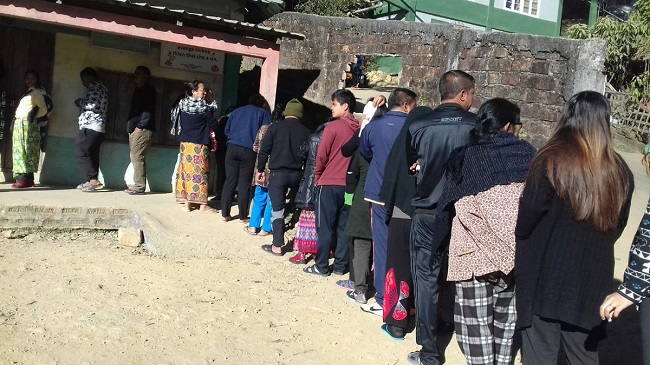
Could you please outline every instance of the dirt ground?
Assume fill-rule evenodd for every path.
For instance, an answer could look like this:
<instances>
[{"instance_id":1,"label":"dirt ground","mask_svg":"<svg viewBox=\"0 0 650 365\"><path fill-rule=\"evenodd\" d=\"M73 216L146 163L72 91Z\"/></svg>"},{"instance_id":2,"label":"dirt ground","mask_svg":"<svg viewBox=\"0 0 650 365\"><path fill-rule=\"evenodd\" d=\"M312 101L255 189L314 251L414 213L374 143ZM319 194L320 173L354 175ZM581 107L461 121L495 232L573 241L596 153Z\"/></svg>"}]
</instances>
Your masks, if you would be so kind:
<instances>
[{"instance_id":1,"label":"dirt ground","mask_svg":"<svg viewBox=\"0 0 650 365\"><path fill-rule=\"evenodd\" d=\"M101 207L129 207L150 223L144 234L152 240L146 245L155 255L141 249L124 248L118 245L115 232L89 231L14 231L10 239L0 233L0 365L104 364L406 364L407 353L418 349L413 332L403 341L393 341L380 331L381 318L364 313L334 285L339 276L324 278L308 276L285 258L273 257L261 250L259 245L271 242L271 237L255 237L245 234L237 221L223 223L214 215L184 212L175 204L172 194L149 194L135 198L118 191L84 194L73 189L44 187L18 192L1 183L2 204ZM601 364L638 364L639 348L638 314L629 309L626 318L608 325L608 341L602 345ZM638 154L623 154L637 177L629 224L616 246L616 278L620 279L627 262L629 247L644 210L650 190L650 180L642 170ZM441 336L438 344L445 348L446 364L465 364L455 339Z\"/></svg>"},{"instance_id":2,"label":"dirt ground","mask_svg":"<svg viewBox=\"0 0 650 365\"><path fill-rule=\"evenodd\" d=\"M341 277L311 278L288 264L277 265L279 259L263 253L253 256L246 262L226 256L207 259L174 259L149 255L146 251L123 248L117 245L115 232L86 231L58 232L38 231L23 237L14 231L15 238L0 237L0 360L0 364L392 364L406 363L407 352L416 350L413 334L400 342L392 340L380 332L381 318L361 312L333 283ZM242 242L256 249L262 238L254 237ZM452 340L447 356L462 356Z\"/></svg>"}]
</instances>

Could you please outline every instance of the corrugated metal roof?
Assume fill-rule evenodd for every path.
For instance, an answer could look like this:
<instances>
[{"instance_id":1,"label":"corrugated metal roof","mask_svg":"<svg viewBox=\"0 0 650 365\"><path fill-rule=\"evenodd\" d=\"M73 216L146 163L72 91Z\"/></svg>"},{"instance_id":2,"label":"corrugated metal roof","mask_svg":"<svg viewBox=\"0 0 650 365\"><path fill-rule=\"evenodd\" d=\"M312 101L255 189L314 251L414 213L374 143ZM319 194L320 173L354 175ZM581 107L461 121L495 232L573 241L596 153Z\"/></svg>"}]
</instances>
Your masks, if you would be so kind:
<instances>
[{"instance_id":1,"label":"corrugated metal roof","mask_svg":"<svg viewBox=\"0 0 650 365\"><path fill-rule=\"evenodd\" d=\"M276 4L282 6L283 8L285 4L284 1L280 0L251 0L249 1L257 2L261 2L265 3Z\"/></svg>"},{"instance_id":2,"label":"corrugated metal roof","mask_svg":"<svg viewBox=\"0 0 650 365\"><path fill-rule=\"evenodd\" d=\"M175 9L164 6L153 5L145 2L140 2L128 0L63 0L63 3L84 7L136 16L153 18L157 20L165 20L170 21L170 16L179 22L199 28L219 31L228 33L274 41L281 38L304 39L304 34L290 32L283 30L221 17L208 15L200 13L190 12L184 9ZM280 0L255 0L276 3ZM132 11L139 11L139 14L133 14Z\"/></svg>"}]
</instances>

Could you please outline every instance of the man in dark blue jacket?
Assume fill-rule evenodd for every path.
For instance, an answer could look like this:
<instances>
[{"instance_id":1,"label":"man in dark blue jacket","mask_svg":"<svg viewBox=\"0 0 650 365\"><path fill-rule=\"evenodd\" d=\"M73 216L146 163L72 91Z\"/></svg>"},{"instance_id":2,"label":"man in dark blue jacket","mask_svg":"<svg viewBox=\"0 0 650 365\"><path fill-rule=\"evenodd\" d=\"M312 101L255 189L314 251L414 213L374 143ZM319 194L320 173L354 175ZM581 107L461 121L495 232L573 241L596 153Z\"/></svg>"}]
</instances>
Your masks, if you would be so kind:
<instances>
[{"instance_id":1,"label":"man in dark blue jacket","mask_svg":"<svg viewBox=\"0 0 650 365\"><path fill-rule=\"evenodd\" d=\"M236 189L238 193L239 220L243 223L247 223L251 198L251 181L254 171L256 155L253 149L253 144L261 125L267 125L271 123L270 108L267 101L259 93L251 96L249 105L234 110L228 120L225 130L228 145L225 159L226 177L222 193L222 221L229 221L233 219L230 214L233 197Z\"/></svg>"},{"instance_id":2,"label":"man in dark blue jacket","mask_svg":"<svg viewBox=\"0 0 650 365\"><path fill-rule=\"evenodd\" d=\"M384 285L386 274L386 265L388 230L386 222L386 210L380 196L380 192L387 158L408 114L416 105L417 94L408 89L398 88L393 91L389 97L388 102L389 111L384 115L373 120L364 129L361 134L359 148L361 154L370 164L364 190L365 199L371 203L372 217L373 258L375 267L374 274L374 283L376 290L376 304L362 307L364 311L379 315L383 315L384 291Z\"/></svg>"}]
</instances>

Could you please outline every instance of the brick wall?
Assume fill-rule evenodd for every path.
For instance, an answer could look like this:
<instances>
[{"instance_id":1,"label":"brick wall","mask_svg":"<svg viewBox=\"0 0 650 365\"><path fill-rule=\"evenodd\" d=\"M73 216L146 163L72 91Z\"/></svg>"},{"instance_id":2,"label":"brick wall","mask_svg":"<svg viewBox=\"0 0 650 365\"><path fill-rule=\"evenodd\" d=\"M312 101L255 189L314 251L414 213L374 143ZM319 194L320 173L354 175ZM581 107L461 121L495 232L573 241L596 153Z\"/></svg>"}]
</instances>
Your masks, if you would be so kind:
<instances>
[{"instance_id":1,"label":"brick wall","mask_svg":"<svg viewBox=\"0 0 650 365\"><path fill-rule=\"evenodd\" d=\"M444 25L407 22L323 17L294 13L283 13L263 23L268 26L305 34L306 40L283 40L281 47L280 72L278 100L301 96L317 104L328 106L331 93L340 87L341 72L355 55L402 55L403 69L399 86L410 88L422 96L420 104L434 106L439 102L438 79L448 69L461 69L473 75L477 81L477 92L474 106L478 108L482 102L494 97L504 97L516 102L520 106L528 137L534 145L541 145L548 137L565 101L576 92L589 89L601 91L604 84L603 68L605 49L605 41L582 41L517 34L477 32L469 29ZM297 78L285 76L293 72L313 71L315 76L298 83Z\"/></svg>"}]
</instances>

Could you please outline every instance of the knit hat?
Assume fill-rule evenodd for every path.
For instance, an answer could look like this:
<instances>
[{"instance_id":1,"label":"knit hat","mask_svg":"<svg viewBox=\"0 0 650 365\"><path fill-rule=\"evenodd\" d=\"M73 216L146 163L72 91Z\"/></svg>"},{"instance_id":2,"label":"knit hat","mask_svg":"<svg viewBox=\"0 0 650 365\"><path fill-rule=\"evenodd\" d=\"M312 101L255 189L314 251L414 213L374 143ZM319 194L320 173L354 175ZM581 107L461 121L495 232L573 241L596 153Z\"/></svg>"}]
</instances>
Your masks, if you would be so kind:
<instances>
[{"instance_id":1,"label":"knit hat","mask_svg":"<svg viewBox=\"0 0 650 365\"><path fill-rule=\"evenodd\" d=\"M303 106L300 102L300 101L294 98L287 103L283 113L285 117L289 116L293 116L298 118L302 118L303 116Z\"/></svg>"}]
</instances>

